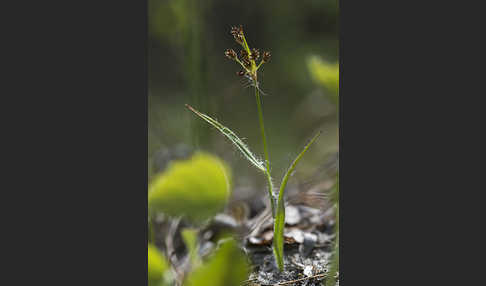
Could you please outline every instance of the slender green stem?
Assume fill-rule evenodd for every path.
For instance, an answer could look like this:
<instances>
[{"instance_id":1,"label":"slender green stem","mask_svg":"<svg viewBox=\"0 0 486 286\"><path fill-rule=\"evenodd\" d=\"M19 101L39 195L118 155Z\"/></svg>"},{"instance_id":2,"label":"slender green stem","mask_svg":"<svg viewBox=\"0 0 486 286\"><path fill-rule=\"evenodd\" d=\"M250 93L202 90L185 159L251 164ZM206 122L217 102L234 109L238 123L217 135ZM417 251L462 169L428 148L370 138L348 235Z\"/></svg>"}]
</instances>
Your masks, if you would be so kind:
<instances>
[{"instance_id":1,"label":"slender green stem","mask_svg":"<svg viewBox=\"0 0 486 286\"><path fill-rule=\"evenodd\" d=\"M246 38L243 34L243 46L248 53L249 54L251 54L251 52L248 44L247 43Z\"/></svg>"},{"instance_id":2,"label":"slender green stem","mask_svg":"<svg viewBox=\"0 0 486 286\"><path fill-rule=\"evenodd\" d=\"M258 63L258 67L257 65L256 68L257 71L264 62L263 59L260 63L259 65Z\"/></svg>"},{"instance_id":3,"label":"slender green stem","mask_svg":"<svg viewBox=\"0 0 486 286\"><path fill-rule=\"evenodd\" d=\"M259 121L261 133L262 140L263 142L264 152L265 158L266 168L269 169L269 158L267 145L265 132L264 128L263 111L262 113L261 101L258 88L255 88L255 91L257 106L259 117Z\"/></svg>"},{"instance_id":4,"label":"slender green stem","mask_svg":"<svg viewBox=\"0 0 486 286\"><path fill-rule=\"evenodd\" d=\"M235 58L235 61L239 63L243 68L245 71L249 72L251 71L247 69L241 61L237 58Z\"/></svg>"},{"instance_id":5,"label":"slender green stem","mask_svg":"<svg viewBox=\"0 0 486 286\"><path fill-rule=\"evenodd\" d=\"M267 179L269 196L270 201L271 205L272 213L272 217L274 218L276 214L276 207L275 205L276 199L273 192L273 184L269 169L266 169L265 174Z\"/></svg>"},{"instance_id":6,"label":"slender green stem","mask_svg":"<svg viewBox=\"0 0 486 286\"><path fill-rule=\"evenodd\" d=\"M255 88L255 93L258 112L261 135L263 143L265 159L265 174L267 179L269 199L270 199L272 211L272 217L275 217L276 213L276 208L275 204L278 198L274 195L273 188L273 184L270 171L270 164L267 145L265 132L264 128L264 124L263 115L259 90L256 86ZM249 55L251 55L251 51L244 35L243 36L243 41L242 45ZM254 60L251 60L251 73L255 73L254 74L256 80L256 72L258 68ZM238 59L237 61L248 71L248 70Z\"/></svg>"},{"instance_id":7,"label":"slender green stem","mask_svg":"<svg viewBox=\"0 0 486 286\"><path fill-rule=\"evenodd\" d=\"M251 56L251 51L248 44L247 43L246 38L243 34L243 45L242 45L247 52L249 56L250 54ZM251 66L252 66L251 68L252 72L256 72L256 64L254 60L251 60Z\"/></svg>"},{"instance_id":8,"label":"slender green stem","mask_svg":"<svg viewBox=\"0 0 486 286\"><path fill-rule=\"evenodd\" d=\"M275 201L276 199L273 190L273 184L270 171L269 157L264 126L263 114L262 109L260 96L258 88L255 88L255 93L258 112L259 118L259 122L262 140L264 149L265 161L265 165L266 169L265 173L267 178L269 198L270 198L272 210L272 216L275 217Z\"/></svg>"}]
</instances>

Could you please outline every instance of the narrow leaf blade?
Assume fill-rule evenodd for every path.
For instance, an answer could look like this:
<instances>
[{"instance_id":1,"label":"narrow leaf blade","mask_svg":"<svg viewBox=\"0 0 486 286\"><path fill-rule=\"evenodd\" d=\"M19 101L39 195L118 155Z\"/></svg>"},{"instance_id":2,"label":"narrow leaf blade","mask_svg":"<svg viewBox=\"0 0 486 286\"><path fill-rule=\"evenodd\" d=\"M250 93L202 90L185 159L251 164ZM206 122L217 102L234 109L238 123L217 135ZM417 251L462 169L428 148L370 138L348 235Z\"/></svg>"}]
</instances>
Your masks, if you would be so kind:
<instances>
[{"instance_id":1,"label":"narrow leaf blade","mask_svg":"<svg viewBox=\"0 0 486 286\"><path fill-rule=\"evenodd\" d=\"M277 205L277 209L274 222L273 250L276 262L279 270L282 271L284 270L284 250L283 252L284 243L283 239L284 239L285 214L285 209L283 201L279 200Z\"/></svg>"},{"instance_id":2,"label":"narrow leaf blade","mask_svg":"<svg viewBox=\"0 0 486 286\"><path fill-rule=\"evenodd\" d=\"M283 251L284 239L285 214L284 195L284 191L289 178L296 166L299 161L309 148L317 139L320 136L321 132L318 132L304 148L302 152L298 155L289 168L284 176L280 187L275 218L274 225L274 238L273 245L274 253L277 264L280 271L283 271L284 265L283 257L284 257Z\"/></svg>"},{"instance_id":3,"label":"narrow leaf blade","mask_svg":"<svg viewBox=\"0 0 486 286\"><path fill-rule=\"evenodd\" d=\"M186 107L198 116L220 131L223 135L229 139L243 155L250 162L261 171L265 172L266 169L264 163L260 160L251 152L246 144L232 131L211 117L196 110L192 107L186 103Z\"/></svg>"}]
</instances>

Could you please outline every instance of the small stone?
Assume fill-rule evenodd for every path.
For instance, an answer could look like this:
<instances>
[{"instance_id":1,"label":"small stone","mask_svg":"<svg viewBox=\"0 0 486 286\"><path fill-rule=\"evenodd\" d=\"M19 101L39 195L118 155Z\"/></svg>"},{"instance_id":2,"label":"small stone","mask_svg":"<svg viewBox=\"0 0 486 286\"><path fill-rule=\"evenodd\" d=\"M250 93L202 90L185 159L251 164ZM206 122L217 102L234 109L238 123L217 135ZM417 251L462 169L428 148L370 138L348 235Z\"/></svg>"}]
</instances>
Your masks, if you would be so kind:
<instances>
[{"instance_id":1,"label":"small stone","mask_svg":"<svg viewBox=\"0 0 486 286\"><path fill-rule=\"evenodd\" d=\"M304 243L299 246L299 250L300 254L304 257L308 257L312 251L316 244L317 240L317 235L310 233L305 232L304 235Z\"/></svg>"},{"instance_id":2,"label":"small stone","mask_svg":"<svg viewBox=\"0 0 486 286\"><path fill-rule=\"evenodd\" d=\"M308 277L312 276L313 274L313 267L310 265L309 265L305 267L303 272L305 276L306 275Z\"/></svg>"},{"instance_id":3,"label":"small stone","mask_svg":"<svg viewBox=\"0 0 486 286\"><path fill-rule=\"evenodd\" d=\"M209 241L205 242L204 242L199 249L199 254L201 257L205 257L209 255L214 249L215 245L213 242Z\"/></svg>"},{"instance_id":4,"label":"small stone","mask_svg":"<svg viewBox=\"0 0 486 286\"><path fill-rule=\"evenodd\" d=\"M301 216L298 208L293 206L287 206L285 209L285 223L289 225L295 225L299 223L301 219Z\"/></svg>"},{"instance_id":5,"label":"small stone","mask_svg":"<svg viewBox=\"0 0 486 286\"><path fill-rule=\"evenodd\" d=\"M304 242L304 234L302 230L294 228L284 234L284 237L287 238L293 239L296 242L300 244Z\"/></svg>"},{"instance_id":6,"label":"small stone","mask_svg":"<svg viewBox=\"0 0 486 286\"><path fill-rule=\"evenodd\" d=\"M259 245L263 244L262 241L263 243L263 239L255 237L249 237L248 240L249 243L255 245Z\"/></svg>"}]
</instances>

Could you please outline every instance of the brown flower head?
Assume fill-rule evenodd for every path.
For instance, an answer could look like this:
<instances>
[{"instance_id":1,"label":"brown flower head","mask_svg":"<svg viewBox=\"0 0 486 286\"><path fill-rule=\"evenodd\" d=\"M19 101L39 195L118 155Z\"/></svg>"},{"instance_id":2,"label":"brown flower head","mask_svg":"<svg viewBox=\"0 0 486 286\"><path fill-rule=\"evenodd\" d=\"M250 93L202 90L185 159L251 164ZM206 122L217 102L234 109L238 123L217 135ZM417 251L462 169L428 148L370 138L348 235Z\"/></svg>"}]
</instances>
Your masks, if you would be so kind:
<instances>
[{"instance_id":1,"label":"brown flower head","mask_svg":"<svg viewBox=\"0 0 486 286\"><path fill-rule=\"evenodd\" d=\"M255 61L259 59L260 55L260 53L258 49L254 48L252 48L251 53L251 59L255 60Z\"/></svg>"},{"instance_id":2,"label":"brown flower head","mask_svg":"<svg viewBox=\"0 0 486 286\"><path fill-rule=\"evenodd\" d=\"M240 55L239 55L242 60L249 60L249 56L247 51L245 50L240 50Z\"/></svg>"},{"instance_id":3,"label":"brown flower head","mask_svg":"<svg viewBox=\"0 0 486 286\"><path fill-rule=\"evenodd\" d=\"M263 53L263 57L262 58L264 62L269 62L269 61L271 57L271 56L270 52L266 51Z\"/></svg>"},{"instance_id":4,"label":"brown flower head","mask_svg":"<svg viewBox=\"0 0 486 286\"><path fill-rule=\"evenodd\" d=\"M243 29L242 25L239 25L239 27L232 27L230 31L230 32L233 36L236 42L242 45L243 45L243 39L244 35L243 33Z\"/></svg>"},{"instance_id":5,"label":"brown flower head","mask_svg":"<svg viewBox=\"0 0 486 286\"><path fill-rule=\"evenodd\" d=\"M244 65L244 66L248 68L251 67L251 64L249 55L246 50L241 50L240 53L240 59Z\"/></svg>"},{"instance_id":6,"label":"brown flower head","mask_svg":"<svg viewBox=\"0 0 486 286\"><path fill-rule=\"evenodd\" d=\"M225 56L230 59L233 60L235 60L237 56L236 52L232 49L227 49L225 52Z\"/></svg>"}]
</instances>

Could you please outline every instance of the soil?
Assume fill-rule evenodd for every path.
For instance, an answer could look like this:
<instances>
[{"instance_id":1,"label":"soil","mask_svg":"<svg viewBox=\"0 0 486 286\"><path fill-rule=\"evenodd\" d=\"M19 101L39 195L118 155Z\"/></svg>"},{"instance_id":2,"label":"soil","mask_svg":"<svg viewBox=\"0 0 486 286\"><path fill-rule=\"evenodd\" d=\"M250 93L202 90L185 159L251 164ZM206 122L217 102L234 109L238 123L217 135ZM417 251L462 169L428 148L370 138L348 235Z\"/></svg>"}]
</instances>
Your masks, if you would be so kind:
<instances>
[{"instance_id":1,"label":"soil","mask_svg":"<svg viewBox=\"0 0 486 286\"><path fill-rule=\"evenodd\" d=\"M252 253L250 257L255 268L247 281L247 285L304 285L308 286L317 285L321 285L326 276L332 255L331 249L321 248L316 248L311 251L310 255L304 257L297 247L290 247L285 250L285 255L284 262L285 270L281 272L276 268L272 252L267 250L260 252Z\"/></svg>"},{"instance_id":2,"label":"soil","mask_svg":"<svg viewBox=\"0 0 486 286\"><path fill-rule=\"evenodd\" d=\"M253 268L246 285L304 285L308 286L321 285L326 278L329 270L333 253L333 247L335 238L333 212L330 208L326 213L320 209L311 209L305 206L288 205L286 213L285 245L284 254L284 271L280 272L276 266L271 246L273 233L269 224L248 237L244 248L252 263Z\"/></svg>"}]
</instances>

